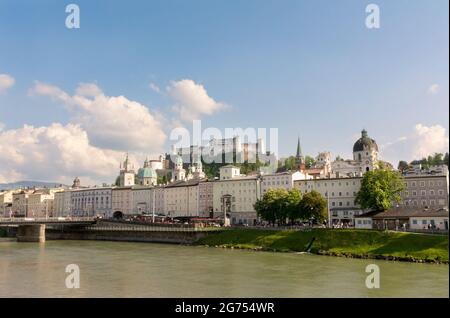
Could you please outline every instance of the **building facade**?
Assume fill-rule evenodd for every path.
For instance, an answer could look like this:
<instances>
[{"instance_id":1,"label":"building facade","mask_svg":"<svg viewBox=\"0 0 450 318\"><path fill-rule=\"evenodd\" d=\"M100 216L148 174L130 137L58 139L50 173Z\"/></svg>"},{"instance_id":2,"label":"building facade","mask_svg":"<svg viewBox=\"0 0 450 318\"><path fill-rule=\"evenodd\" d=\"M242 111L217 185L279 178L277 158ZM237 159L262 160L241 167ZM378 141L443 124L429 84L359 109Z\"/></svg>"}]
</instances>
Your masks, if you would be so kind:
<instances>
[{"instance_id":1,"label":"building facade","mask_svg":"<svg viewBox=\"0 0 450 318\"><path fill-rule=\"evenodd\" d=\"M174 182L164 187L165 212L164 214L169 217L198 217L199 215L200 204L199 195L199 186L200 180L190 180L188 181L182 181Z\"/></svg>"},{"instance_id":2,"label":"building facade","mask_svg":"<svg viewBox=\"0 0 450 318\"><path fill-rule=\"evenodd\" d=\"M327 199L329 212L329 221L331 225L341 225L354 226L354 216L361 214L364 212L356 202L356 196L360 188L362 177L349 177L347 178L312 179L308 180L298 180L294 181L294 186L304 194L314 190L318 192Z\"/></svg>"},{"instance_id":3,"label":"building facade","mask_svg":"<svg viewBox=\"0 0 450 318\"><path fill-rule=\"evenodd\" d=\"M425 170L411 171L403 176L405 188L401 195L403 200L399 204L400 207L424 208L428 207L433 209L441 207L448 207L449 203L449 175L447 166L441 166L439 169L433 168Z\"/></svg>"},{"instance_id":4,"label":"building facade","mask_svg":"<svg viewBox=\"0 0 450 318\"><path fill-rule=\"evenodd\" d=\"M62 217L71 216L72 212L71 190L68 189L63 191L55 193L54 198L54 212L55 216L60 217Z\"/></svg>"},{"instance_id":5,"label":"building facade","mask_svg":"<svg viewBox=\"0 0 450 318\"><path fill-rule=\"evenodd\" d=\"M121 218L127 215L133 215L133 186L128 186L126 187L116 187L112 188L111 193L111 210L113 218Z\"/></svg>"},{"instance_id":6,"label":"building facade","mask_svg":"<svg viewBox=\"0 0 450 318\"><path fill-rule=\"evenodd\" d=\"M214 183L212 181L206 180L199 183L199 216L204 218L213 216L213 187Z\"/></svg>"},{"instance_id":7,"label":"building facade","mask_svg":"<svg viewBox=\"0 0 450 318\"><path fill-rule=\"evenodd\" d=\"M23 217L27 216L28 206L28 196L34 191L30 190L21 190L21 191L14 193L13 194L12 201L13 199L12 206L12 212L15 217Z\"/></svg>"},{"instance_id":8,"label":"building facade","mask_svg":"<svg viewBox=\"0 0 450 318\"><path fill-rule=\"evenodd\" d=\"M0 215L5 216L3 217L8 217L12 216L12 208L13 196L14 190L7 190L0 192Z\"/></svg>"},{"instance_id":9,"label":"building facade","mask_svg":"<svg viewBox=\"0 0 450 318\"><path fill-rule=\"evenodd\" d=\"M223 169L219 180L214 181L213 190L213 213L214 217L224 218L225 224L229 221L232 224L245 224L252 225L256 223L257 217L254 205L260 197L260 180L258 176L241 176L238 167L237 172L233 169L227 170ZM221 175L223 171L225 175Z\"/></svg>"},{"instance_id":10,"label":"building facade","mask_svg":"<svg viewBox=\"0 0 450 318\"><path fill-rule=\"evenodd\" d=\"M270 189L284 189L289 190L294 188L294 181L301 180L311 179L311 177L302 171L289 171L285 172L270 174L261 175L260 185L261 193L261 197Z\"/></svg>"},{"instance_id":11,"label":"building facade","mask_svg":"<svg viewBox=\"0 0 450 318\"><path fill-rule=\"evenodd\" d=\"M92 188L86 188L74 189L70 191L71 209L70 214L74 216L81 216L90 217L94 216L111 217L112 215L112 188L108 187L96 187ZM67 197L63 199L67 201Z\"/></svg>"},{"instance_id":12,"label":"building facade","mask_svg":"<svg viewBox=\"0 0 450 318\"><path fill-rule=\"evenodd\" d=\"M27 217L37 218L48 217L53 217L54 211L54 193L47 191L41 190L37 190L28 195L27 204L28 205L27 212Z\"/></svg>"}]
</instances>

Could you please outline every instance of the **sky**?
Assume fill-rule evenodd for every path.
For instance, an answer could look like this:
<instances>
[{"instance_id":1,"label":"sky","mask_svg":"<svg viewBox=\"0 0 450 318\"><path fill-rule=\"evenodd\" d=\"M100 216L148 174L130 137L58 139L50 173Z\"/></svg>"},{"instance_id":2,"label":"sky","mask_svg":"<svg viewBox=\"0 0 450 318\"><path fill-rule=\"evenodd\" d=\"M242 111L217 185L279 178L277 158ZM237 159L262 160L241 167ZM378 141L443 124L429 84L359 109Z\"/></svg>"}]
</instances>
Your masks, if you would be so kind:
<instances>
[{"instance_id":1,"label":"sky","mask_svg":"<svg viewBox=\"0 0 450 318\"><path fill-rule=\"evenodd\" d=\"M0 183L24 180L43 180L68 183L79 175L84 184L113 183L126 151L138 166L144 159L170 150L171 134L176 127L192 128L192 120L201 120L202 128L215 127L224 133L225 128L278 128L278 154L282 157L295 154L297 141L300 136L303 153L315 156L320 151L331 151L333 157L351 158L353 145L364 127L377 142L381 158L396 166L399 160L412 160L436 152L448 152L449 108L449 4L447 0L421 0L373 1L351 0L334 1L322 0L218 0L80 1L50 1L0 0ZM80 10L80 28L66 28L66 6L69 2L77 4ZM366 28L366 6L371 3L378 5L380 12L380 28Z\"/></svg>"}]
</instances>

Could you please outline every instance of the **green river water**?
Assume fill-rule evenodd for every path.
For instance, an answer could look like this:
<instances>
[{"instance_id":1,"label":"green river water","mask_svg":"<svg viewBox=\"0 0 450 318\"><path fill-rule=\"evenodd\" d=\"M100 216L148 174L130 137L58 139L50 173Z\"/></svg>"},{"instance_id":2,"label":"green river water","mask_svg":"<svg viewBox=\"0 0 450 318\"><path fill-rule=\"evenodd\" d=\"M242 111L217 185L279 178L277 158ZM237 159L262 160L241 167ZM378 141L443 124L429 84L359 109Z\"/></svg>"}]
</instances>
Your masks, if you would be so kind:
<instances>
[{"instance_id":1,"label":"green river water","mask_svg":"<svg viewBox=\"0 0 450 318\"><path fill-rule=\"evenodd\" d=\"M162 244L94 241L48 241L44 243L20 243L4 239L0 244L0 297L449 297L449 265L422 264L354 259L291 253L276 253ZM64 270L68 264L78 264L80 271L80 289L67 289L65 283L67 274ZM368 289L365 284L367 274L364 270L368 264L377 264L380 269L380 289Z\"/></svg>"}]
</instances>

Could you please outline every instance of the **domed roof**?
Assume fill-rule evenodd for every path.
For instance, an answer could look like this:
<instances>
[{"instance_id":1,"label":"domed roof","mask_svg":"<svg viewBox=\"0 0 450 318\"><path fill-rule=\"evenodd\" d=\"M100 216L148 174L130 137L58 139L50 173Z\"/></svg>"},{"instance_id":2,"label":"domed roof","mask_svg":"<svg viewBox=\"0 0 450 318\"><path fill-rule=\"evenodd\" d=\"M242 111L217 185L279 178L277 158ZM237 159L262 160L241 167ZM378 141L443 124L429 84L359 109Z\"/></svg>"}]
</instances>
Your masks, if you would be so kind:
<instances>
[{"instance_id":1,"label":"domed roof","mask_svg":"<svg viewBox=\"0 0 450 318\"><path fill-rule=\"evenodd\" d=\"M154 169L150 167L145 167L147 168L140 168L138 171L138 178L157 178L157 174L155 170Z\"/></svg>"},{"instance_id":2,"label":"domed roof","mask_svg":"<svg viewBox=\"0 0 450 318\"><path fill-rule=\"evenodd\" d=\"M374 139L372 139L368 136L367 132L364 128L361 133L361 138L358 139L355 143L353 147L353 152L363 151L367 149L374 149L378 151L378 147L377 144Z\"/></svg>"}]
</instances>

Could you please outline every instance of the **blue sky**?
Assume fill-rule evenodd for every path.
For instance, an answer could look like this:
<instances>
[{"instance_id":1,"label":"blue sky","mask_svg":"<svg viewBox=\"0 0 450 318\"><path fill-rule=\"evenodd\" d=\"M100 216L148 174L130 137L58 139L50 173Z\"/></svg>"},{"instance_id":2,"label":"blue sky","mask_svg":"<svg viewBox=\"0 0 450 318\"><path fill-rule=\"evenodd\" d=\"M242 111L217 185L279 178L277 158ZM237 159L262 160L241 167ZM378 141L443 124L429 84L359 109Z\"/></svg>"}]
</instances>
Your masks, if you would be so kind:
<instances>
[{"instance_id":1,"label":"blue sky","mask_svg":"<svg viewBox=\"0 0 450 318\"><path fill-rule=\"evenodd\" d=\"M173 108L175 102L182 104L183 94L177 101L169 88L179 81L190 80L194 89L202 86L213 102L228 105L210 112L197 113L204 127L277 127L279 131L279 151L281 155L293 154L300 134L304 153L315 155L318 151L329 150L335 156L350 157L353 143L364 127L383 150L381 156L395 165L400 158L410 160L421 153L448 150L449 73L449 33L448 0L372 1L229 0L109 1L72 1L80 6L81 29L70 30L65 27L65 1L17 1L1 0L0 5L0 72L13 78L15 83L0 91L0 134L11 133L3 140L14 140L11 134L27 124L37 128L59 123L65 127L71 123L79 125L95 148L123 152L129 150L122 142L112 146L104 140L109 136L94 131L95 121L88 124L80 118L86 115L65 100L35 89L37 83L56 87L72 96L80 83L95 83L107 97L123 96L146 107L160 125L160 130L167 135L174 123L180 122L179 114ZM22 163L0 170L0 182L17 178L44 178L25 169ZM380 6L381 29L367 29L365 25L365 8L371 2ZM67 178L78 171L74 168L60 167ZM159 145L150 143L148 152L139 147L140 152L154 153ZM150 82L159 87L159 93L149 88ZM78 173L89 175L89 167ZM167 149L170 143L166 139L163 147Z\"/></svg>"}]
</instances>

